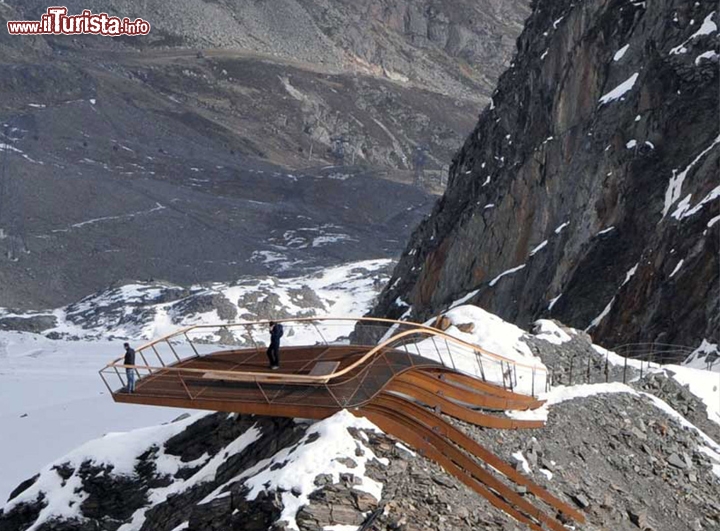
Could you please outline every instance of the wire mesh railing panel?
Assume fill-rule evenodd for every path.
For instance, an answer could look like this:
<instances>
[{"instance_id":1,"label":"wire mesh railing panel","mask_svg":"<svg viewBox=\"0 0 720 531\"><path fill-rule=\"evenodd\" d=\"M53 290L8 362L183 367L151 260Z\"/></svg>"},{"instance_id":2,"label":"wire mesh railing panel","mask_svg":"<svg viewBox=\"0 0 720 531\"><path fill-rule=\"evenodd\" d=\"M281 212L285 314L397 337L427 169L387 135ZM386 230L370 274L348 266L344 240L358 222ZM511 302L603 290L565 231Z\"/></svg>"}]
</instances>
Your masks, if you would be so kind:
<instances>
[{"instance_id":1,"label":"wire mesh railing panel","mask_svg":"<svg viewBox=\"0 0 720 531\"><path fill-rule=\"evenodd\" d=\"M511 360L496 356L492 356L480 349L466 344L454 341L450 338L433 335L422 330L418 330L395 341L390 341L387 346L397 349L404 349L426 359L437 362L444 366L506 389L523 394L535 396L547 388L547 372L542 364L531 365L521 364Z\"/></svg>"},{"instance_id":2,"label":"wire mesh railing panel","mask_svg":"<svg viewBox=\"0 0 720 531\"><path fill-rule=\"evenodd\" d=\"M696 350L692 347L679 345L650 343L625 344L606 351L583 352L571 357L557 361L552 365L548 367L552 385L573 385L583 383L618 382L628 383L649 373L657 370L668 364L677 364L683 362Z\"/></svg>"},{"instance_id":3,"label":"wire mesh railing panel","mask_svg":"<svg viewBox=\"0 0 720 531\"><path fill-rule=\"evenodd\" d=\"M400 372L419 363L435 363L522 394L535 395L547 388L547 374L543 366L502 357L424 325L378 319L324 318L281 319L284 330L280 348L289 354L281 359L286 371L272 373L267 370L264 355L269 338L270 322L192 326L138 348L137 372L141 383L162 382L159 373L172 373L189 396L194 397L209 389L206 379L271 382L280 375L287 381L274 391L276 396L299 396L296 388L301 385L312 386L330 382L329 393L342 391L342 400L361 403L365 396L377 392L382 378L389 379ZM126 368L120 358L107 367L101 373L110 389L125 388L122 374ZM313 368L321 361L339 363L325 376L313 373ZM300 353L301 359L294 360L291 353Z\"/></svg>"}]
</instances>

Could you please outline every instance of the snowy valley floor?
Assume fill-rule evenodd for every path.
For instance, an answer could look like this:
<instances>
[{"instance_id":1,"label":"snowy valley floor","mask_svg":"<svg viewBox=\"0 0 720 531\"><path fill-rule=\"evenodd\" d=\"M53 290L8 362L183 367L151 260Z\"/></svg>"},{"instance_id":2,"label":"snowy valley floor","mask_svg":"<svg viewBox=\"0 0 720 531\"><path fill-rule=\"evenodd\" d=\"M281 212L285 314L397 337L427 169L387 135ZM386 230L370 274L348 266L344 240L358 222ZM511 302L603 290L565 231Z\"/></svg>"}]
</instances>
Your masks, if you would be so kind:
<instances>
[{"instance_id":1,"label":"snowy valley floor","mask_svg":"<svg viewBox=\"0 0 720 531\"><path fill-rule=\"evenodd\" d=\"M125 431L170 421L180 415L183 411L164 408L146 407L141 408L113 403L97 372L108 361L123 354L119 342L53 341L38 335L24 333L0 332L0 453L3 457L0 463L0 499L6 500L11 491L22 481L35 474L39 468L87 441L109 432Z\"/></svg>"}]
</instances>

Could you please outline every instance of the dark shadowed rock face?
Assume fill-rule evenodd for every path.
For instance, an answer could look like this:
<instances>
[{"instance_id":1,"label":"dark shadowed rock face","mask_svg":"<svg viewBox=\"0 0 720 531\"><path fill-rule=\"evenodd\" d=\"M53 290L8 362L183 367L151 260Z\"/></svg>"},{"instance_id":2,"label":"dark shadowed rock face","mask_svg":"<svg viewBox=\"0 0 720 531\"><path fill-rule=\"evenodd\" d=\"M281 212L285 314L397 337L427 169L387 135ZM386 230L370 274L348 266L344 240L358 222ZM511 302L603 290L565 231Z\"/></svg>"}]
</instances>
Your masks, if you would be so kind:
<instances>
[{"instance_id":1,"label":"dark shadowed rock face","mask_svg":"<svg viewBox=\"0 0 720 531\"><path fill-rule=\"evenodd\" d=\"M698 345L704 337L716 344L720 322L718 278L718 176L720 155L718 105L717 18L712 2L590 0L582 3L537 1L518 43L518 53L512 66L501 78L492 102L454 160L449 177L449 187L431 215L416 230L391 281L373 313L398 317L412 304L412 317L422 319L443 310L462 297L524 327L540 316L550 316L579 329L588 329L598 342L611 345L640 341Z\"/></svg>"}]
</instances>

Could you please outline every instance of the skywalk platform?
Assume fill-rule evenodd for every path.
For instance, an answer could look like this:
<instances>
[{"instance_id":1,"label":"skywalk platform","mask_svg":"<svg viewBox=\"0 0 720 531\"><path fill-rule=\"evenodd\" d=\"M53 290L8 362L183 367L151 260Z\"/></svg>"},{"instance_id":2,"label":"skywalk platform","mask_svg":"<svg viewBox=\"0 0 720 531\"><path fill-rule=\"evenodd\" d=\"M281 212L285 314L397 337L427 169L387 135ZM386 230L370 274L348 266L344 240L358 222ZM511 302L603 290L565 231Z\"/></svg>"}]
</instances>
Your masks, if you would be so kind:
<instances>
[{"instance_id":1,"label":"skywalk platform","mask_svg":"<svg viewBox=\"0 0 720 531\"><path fill-rule=\"evenodd\" d=\"M280 370L270 370L262 336L267 336L267 322L240 323L229 325L205 325L186 328L137 348L136 366L125 366L121 357L99 371L115 402L297 418L323 419L343 409L366 418L440 465L494 505L533 530L550 529L564 531L563 521L584 522L584 516L567 502L553 496L448 422L444 415L490 429L542 429L544 422L516 420L506 415L506 411L535 409L544 404L538 397L548 383L543 365L504 358L429 326L381 319L309 319L281 320L286 330L285 345L280 350ZM128 392L125 372L129 370L137 374L135 393ZM517 495L517 484L524 486L536 501ZM239 347L222 346L229 342L242 343Z\"/></svg>"}]
</instances>

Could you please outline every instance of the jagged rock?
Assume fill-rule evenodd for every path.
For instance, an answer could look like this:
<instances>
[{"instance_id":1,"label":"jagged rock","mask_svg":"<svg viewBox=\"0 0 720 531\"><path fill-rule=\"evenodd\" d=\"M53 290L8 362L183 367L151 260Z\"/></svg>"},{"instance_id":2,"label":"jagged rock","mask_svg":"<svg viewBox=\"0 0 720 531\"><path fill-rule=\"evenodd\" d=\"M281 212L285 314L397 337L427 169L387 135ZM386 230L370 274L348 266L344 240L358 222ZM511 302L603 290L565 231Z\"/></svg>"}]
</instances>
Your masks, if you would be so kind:
<instances>
[{"instance_id":1,"label":"jagged rock","mask_svg":"<svg viewBox=\"0 0 720 531\"><path fill-rule=\"evenodd\" d=\"M368 493L361 491L356 490L352 490L351 495L354 502L354 506L361 512L364 513L375 510L378 505L378 501L375 497Z\"/></svg>"},{"instance_id":2,"label":"jagged rock","mask_svg":"<svg viewBox=\"0 0 720 531\"><path fill-rule=\"evenodd\" d=\"M332 484L332 476L328 474L320 474L315 478L314 483L316 486L321 487L328 484Z\"/></svg>"},{"instance_id":3,"label":"jagged rock","mask_svg":"<svg viewBox=\"0 0 720 531\"><path fill-rule=\"evenodd\" d=\"M667 460L669 464L677 468L682 469L688 469L689 466L685 459L681 457L676 453L674 453L669 456Z\"/></svg>"},{"instance_id":4,"label":"jagged rock","mask_svg":"<svg viewBox=\"0 0 720 531\"><path fill-rule=\"evenodd\" d=\"M190 413L184 413L182 414L171 421L173 423L179 422L186 419L190 417Z\"/></svg>"},{"instance_id":5,"label":"jagged rock","mask_svg":"<svg viewBox=\"0 0 720 531\"><path fill-rule=\"evenodd\" d=\"M452 323L450 319L444 315L440 315L436 320L433 325L436 328L445 331L451 326L452 326Z\"/></svg>"},{"instance_id":6,"label":"jagged rock","mask_svg":"<svg viewBox=\"0 0 720 531\"><path fill-rule=\"evenodd\" d=\"M0 330L10 330L22 332L38 333L38 334L57 326L57 317L50 315L37 315L39 316L25 317L8 317L0 318Z\"/></svg>"},{"instance_id":7,"label":"jagged rock","mask_svg":"<svg viewBox=\"0 0 720 531\"><path fill-rule=\"evenodd\" d=\"M179 323L190 316L198 314L208 313L214 310L217 311L219 318L224 321L231 322L235 321L237 316L237 309L221 294L209 295L190 297L174 306L176 314L176 322Z\"/></svg>"},{"instance_id":8,"label":"jagged rock","mask_svg":"<svg viewBox=\"0 0 720 531\"><path fill-rule=\"evenodd\" d=\"M716 117L704 110L718 107L718 65L694 61L695 53L671 54L696 31L690 21L702 21L712 13L712 4L693 3L675 23L676 4L668 0L628 4L620 0L564 1L537 3L518 42L518 51L511 68L501 76L497 90L451 166L447 190L429 217L417 228L372 314L397 317L408 312L398 299L411 306L410 319L422 322L464 299L525 328L540 317L552 317L578 329L588 329L597 343L610 346L641 342L698 345L704 340L720 343L720 283L717 244L719 224L708 225L715 214L710 204L687 213L714 189L719 161L718 149L711 149L720 129ZM600 100L628 79L633 79L633 88L615 101ZM679 193L670 194L672 178L687 167L687 176ZM713 49L713 35L693 40L697 51ZM690 304L694 310L678 314L676 308ZM625 56L615 62L614 55L627 45ZM687 209L679 203L687 196Z\"/></svg>"},{"instance_id":9,"label":"jagged rock","mask_svg":"<svg viewBox=\"0 0 720 531\"><path fill-rule=\"evenodd\" d=\"M455 488L455 486L451 480L445 475L434 475L433 474L432 479L434 482L447 488Z\"/></svg>"},{"instance_id":10,"label":"jagged rock","mask_svg":"<svg viewBox=\"0 0 720 531\"><path fill-rule=\"evenodd\" d=\"M577 494L572 496L573 499L580 508L584 509L589 507L590 506L590 502L587 498L587 497L582 494Z\"/></svg>"},{"instance_id":11,"label":"jagged rock","mask_svg":"<svg viewBox=\"0 0 720 531\"><path fill-rule=\"evenodd\" d=\"M632 523L643 531L651 530L648 524L648 518L647 511L644 510L640 511L628 510L628 515Z\"/></svg>"},{"instance_id":12,"label":"jagged rock","mask_svg":"<svg viewBox=\"0 0 720 531\"><path fill-rule=\"evenodd\" d=\"M39 478L39 474L36 475L24 481L17 486L9 495L8 500L9 501L16 497L23 492L33 485L37 480Z\"/></svg>"}]
</instances>

